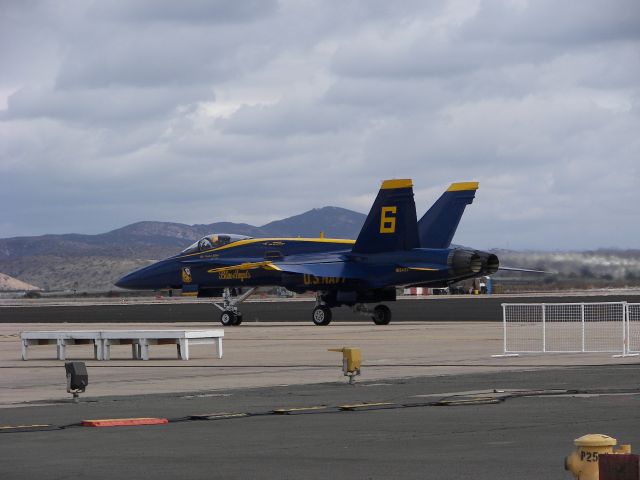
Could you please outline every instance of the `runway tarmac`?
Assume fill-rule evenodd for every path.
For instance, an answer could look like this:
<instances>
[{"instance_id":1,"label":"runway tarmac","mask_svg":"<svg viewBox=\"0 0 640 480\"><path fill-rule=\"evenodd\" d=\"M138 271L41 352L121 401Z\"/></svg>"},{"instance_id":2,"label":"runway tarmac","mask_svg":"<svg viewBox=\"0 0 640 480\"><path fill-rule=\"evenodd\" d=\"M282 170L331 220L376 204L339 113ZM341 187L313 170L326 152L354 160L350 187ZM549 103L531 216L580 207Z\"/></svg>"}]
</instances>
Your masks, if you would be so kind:
<instances>
[{"instance_id":1,"label":"runway tarmac","mask_svg":"<svg viewBox=\"0 0 640 480\"><path fill-rule=\"evenodd\" d=\"M49 323L56 322L79 323L107 323L217 322L221 312L208 301L186 302L179 298L174 299L166 298L160 302L143 304L135 302L100 304L98 300L78 301L61 301L61 304L40 306L40 302L14 302L5 306L0 305L0 323ZM619 295L493 296L433 296L421 298L407 298L386 304L392 309L392 321L502 321L502 303L614 302L619 301L640 302L640 295ZM254 300L243 303L241 307L245 323L258 322L311 322L312 300L284 300L269 301ZM333 309L334 322L371 322L369 317L357 314L347 307Z\"/></svg>"},{"instance_id":2,"label":"runway tarmac","mask_svg":"<svg viewBox=\"0 0 640 480\"><path fill-rule=\"evenodd\" d=\"M176 360L174 346L153 346L149 362L131 360L129 346L114 347L109 363L92 360L90 346L69 346L68 358L86 361L91 380L80 404L72 404L64 388L64 363L54 359L54 346L31 347L29 361L19 361L19 331L31 329L87 329L79 322L92 323L91 328L141 328L218 328L216 309L200 302L151 305L78 305L0 308L0 479L40 478L243 478L331 478L510 479L571 478L563 469L563 458L573 450L573 439L588 433L605 433L638 450L640 435L640 362L637 357L613 358L608 354L529 355L516 358L492 358L502 347L501 302L525 301L511 298L433 298L392 303L397 320L386 326L350 321L339 312L334 324L319 328L309 322L310 302L266 302L246 304L244 325L225 329L224 359L217 359L209 346L194 346L190 361ZM355 386L349 386L340 371L340 355L326 349L348 345L363 348L363 371ZM170 420L166 425L99 428L78 426L85 419L160 417ZM312 408L301 413L275 414L274 409ZM382 404L345 411L341 405ZM439 321L419 321L436 313ZM554 301L581 301L575 296ZM584 301L603 301L590 295ZM536 296L531 302L549 301Z\"/></svg>"},{"instance_id":3,"label":"runway tarmac","mask_svg":"<svg viewBox=\"0 0 640 480\"><path fill-rule=\"evenodd\" d=\"M556 368L534 371L502 372L388 380L351 386L341 383L214 391L210 393L108 397L76 404L67 403L1 410L2 424L50 424L54 430L0 434L0 477L4 479L31 478L152 478L161 479L260 478L271 479L294 478L341 478L492 479L570 478L563 470L563 458L573 450L573 439L588 433L606 433L636 449L640 439L639 365ZM153 426L94 428L77 426L82 419L153 416L169 418L170 424ZM325 407L302 414L279 415L272 412L278 408ZM224 412L248 415L213 420L194 419L190 416ZM388 404L357 411L342 411L340 405L383 402Z\"/></svg>"}]
</instances>

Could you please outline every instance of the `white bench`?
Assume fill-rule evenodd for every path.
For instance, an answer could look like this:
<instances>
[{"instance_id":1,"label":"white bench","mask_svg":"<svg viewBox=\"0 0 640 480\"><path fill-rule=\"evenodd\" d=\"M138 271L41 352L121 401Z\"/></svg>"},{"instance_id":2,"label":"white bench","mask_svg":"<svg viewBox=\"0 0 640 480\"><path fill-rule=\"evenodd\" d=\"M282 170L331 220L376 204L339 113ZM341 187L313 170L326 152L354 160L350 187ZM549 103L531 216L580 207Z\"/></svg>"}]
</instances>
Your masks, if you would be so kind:
<instances>
[{"instance_id":1,"label":"white bench","mask_svg":"<svg viewBox=\"0 0 640 480\"><path fill-rule=\"evenodd\" d=\"M56 344L56 358L59 360L65 360L66 356L66 345L87 344L93 343L94 347L94 358L98 360L102 360L102 348L99 331L31 331L31 332L21 332L21 352L22 360L27 360L27 347L34 345L41 345Z\"/></svg>"},{"instance_id":2,"label":"white bench","mask_svg":"<svg viewBox=\"0 0 640 480\"><path fill-rule=\"evenodd\" d=\"M222 341L224 334L224 329L214 330L120 330L98 331L34 331L21 333L22 353L22 359L27 360L27 348L32 345L39 345L56 344L57 360L66 360L66 345L94 343L94 357L98 360L110 360L110 346L116 344L130 344L132 348L132 357L136 359L149 360L149 345L176 344L178 359L189 360L189 346L197 344L215 344L219 359L223 356Z\"/></svg>"},{"instance_id":3,"label":"white bench","mask_svg":"<svg viewBox=\"0 0 640 480\"><path fill-rule=\"evenodd\" d=\"M178 359L189 360L189 345L204 344L215 344L219 359L223 356L222 340L225 330L219 329L216 330L201 330L197 331L187 330L150 330L128 331L101 331L102 345L102 357L107 361L110 357L110 346L116 344L131 344L133 359L149 360L149 345L176 344Z\"/></svg>"}]
</instances>

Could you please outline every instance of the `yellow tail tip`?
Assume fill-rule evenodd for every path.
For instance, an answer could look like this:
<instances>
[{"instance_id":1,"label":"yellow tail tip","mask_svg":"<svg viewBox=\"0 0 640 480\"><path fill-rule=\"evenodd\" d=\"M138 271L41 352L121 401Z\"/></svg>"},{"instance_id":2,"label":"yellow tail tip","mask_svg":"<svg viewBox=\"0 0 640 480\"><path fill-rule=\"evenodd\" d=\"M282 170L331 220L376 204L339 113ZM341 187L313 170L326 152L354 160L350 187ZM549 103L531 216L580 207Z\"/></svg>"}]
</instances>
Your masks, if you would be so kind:
<instances>
[{"instance_id":1,"label":"yellow tail tip","mask_svg":"<svg viewBox=\"0 0 640 480\"><path fill-rule=\"evenodd\" d=\"M455 183L451 184L447 191L458 191L473 190L477 190L479 187L479 182L458 182L460 183Z\"/></svg>"},{"instance_id":2,"label":"yellow tail tip","mask_svg":"<svg viewBox=\"0 0 640 480\"><path fill-rule=\"evenodd\" d=\"M413 188L412 179L390 179L383 181L381 189L386 189L407 188Z\"/></svg>"}]
</instances>

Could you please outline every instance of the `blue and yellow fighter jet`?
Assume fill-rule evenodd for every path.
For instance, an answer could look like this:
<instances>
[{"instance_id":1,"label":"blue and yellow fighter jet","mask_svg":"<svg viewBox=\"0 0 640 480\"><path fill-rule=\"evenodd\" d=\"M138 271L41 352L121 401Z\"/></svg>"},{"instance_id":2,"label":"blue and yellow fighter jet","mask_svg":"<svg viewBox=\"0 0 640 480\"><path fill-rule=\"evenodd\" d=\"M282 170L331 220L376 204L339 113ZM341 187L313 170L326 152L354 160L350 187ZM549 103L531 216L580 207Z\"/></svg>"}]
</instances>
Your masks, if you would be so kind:
<instances>
[{"instance_id":1,"label":"blue and yellow fighter jet","mask_svg":"<svg viewBox=\"0 0 640 480\"><path fill-rule=\"evenodd\" d=\"M495 273L500 268L497 255L468 248L452 246L451 241L467 204L471 204L478 188L478 182L453 183L418 222L417 220L412 181L408 179L385 180L356 240L319 238L258 238L229 234L217 234L206 236L176 255L128 274L117 282L116 286L129 289L180 289L198 292L198 296L207 297L222 289L222 302L214 304L222 311L220 320L223 325L238 325L243 321L238 306L259 286L281 286L298 293L309 291L316 292L316 304L311 318L316 325L329 325L332 317L331 308L345 305L371 317L376 325L387 325L391 318L391 310L382 303L370 309L367 304L396 301L396 286L416 285L442 287L464 279ZM240 295L232 295L232 288L252 287Z\"/></svg>"}]
</instances>

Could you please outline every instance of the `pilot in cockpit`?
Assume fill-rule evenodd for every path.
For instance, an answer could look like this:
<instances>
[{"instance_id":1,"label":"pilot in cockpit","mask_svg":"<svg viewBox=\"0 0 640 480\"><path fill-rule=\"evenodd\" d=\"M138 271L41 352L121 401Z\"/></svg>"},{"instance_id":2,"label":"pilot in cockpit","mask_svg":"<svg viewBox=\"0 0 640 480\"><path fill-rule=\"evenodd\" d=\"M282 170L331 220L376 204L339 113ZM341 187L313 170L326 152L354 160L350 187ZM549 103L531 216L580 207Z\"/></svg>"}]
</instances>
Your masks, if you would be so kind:
<instances>
[{"instance_id":1,"label":"pilot in cockpit","mask_svg":"<svg viewBox=\"0 0 640 480\"><path fill-rule=\"evenodd\" d=\"M226 244L230 243L231 239L229 235L211 235L207 237L203 237L198 244L199 251L203 251L218 247Z\"/></svg>"},{"instance_id":2,"label":"pilot in cockpit","mask_svg":"<svg viewBox=\"0 0 640 480\"><path fill-rule=\"evenodd\" d=\"M211 241L209 237L203 237L199 242L198 246L200 251L208 250L209 249L213 248L212 242Z\"/></svg>"},{"instance_id":3,"label":"pilot in cockpit","mask_svg":"<svg viewBox=\"0 0 640 480\"><path fill-rule=\"evenodd\" d=\"M252 237L234 234L214 234L205 236L182 251L181 254L191 254L208 251L219 247L225 245L242 240L250 239Z\"/></svg>"}]
</instances>

